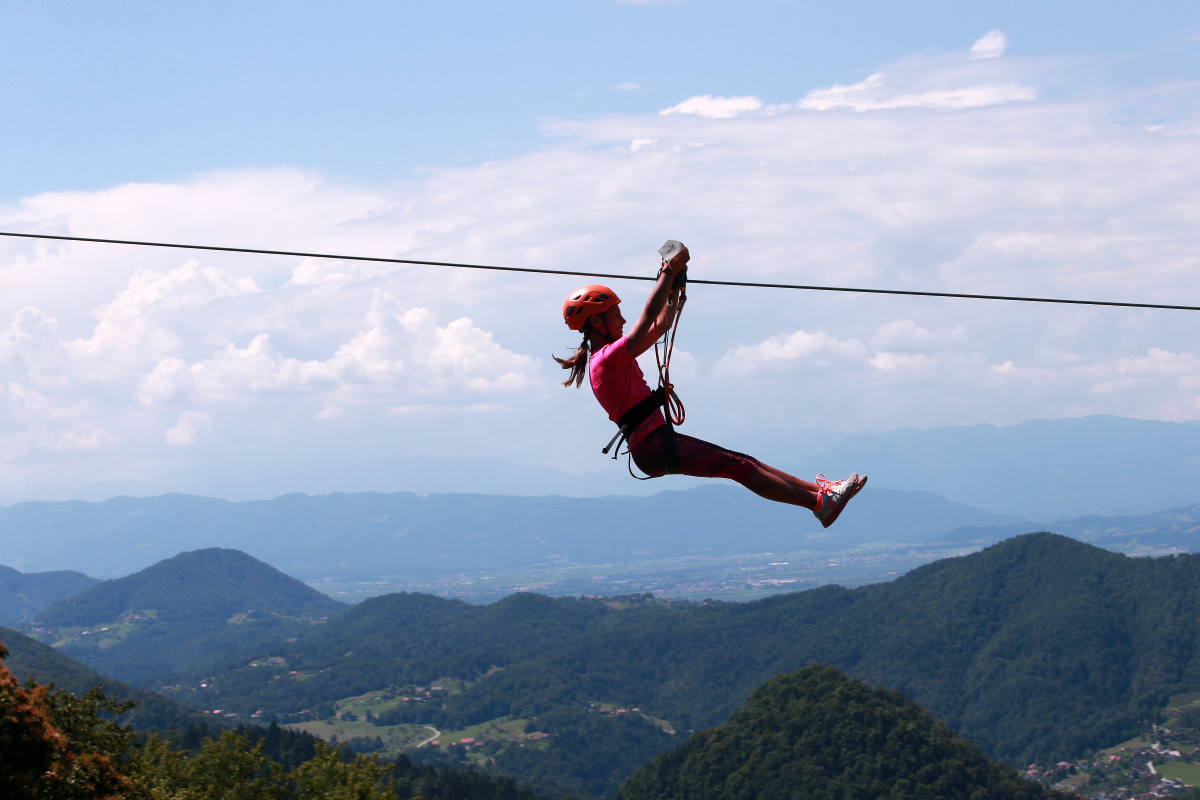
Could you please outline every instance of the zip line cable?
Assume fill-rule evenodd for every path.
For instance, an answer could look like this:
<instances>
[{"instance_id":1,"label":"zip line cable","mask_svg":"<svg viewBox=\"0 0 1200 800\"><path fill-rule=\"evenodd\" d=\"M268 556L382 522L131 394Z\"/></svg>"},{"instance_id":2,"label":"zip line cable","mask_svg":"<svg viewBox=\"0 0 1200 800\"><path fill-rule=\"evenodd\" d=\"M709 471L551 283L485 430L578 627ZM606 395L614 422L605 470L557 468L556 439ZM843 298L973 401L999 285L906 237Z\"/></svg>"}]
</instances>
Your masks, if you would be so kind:
<instances>
[{"instance_id":1,"label":"zip line cable","mask_svg":"<svg viewBox=\"0 0 1200 800\"><path fill-rule=\"evenodd\" d=\"M654 281L657 277L557 269L517 267L437 261L236 247L187 244L0 231L0 236L33 239L211 251L264 255L276 255L337 260L356 261L542 274L565 275L610 279ZM1200 306L1054 298L865 288L701 279L688 278L689 285L704 285L908 296L1117 307L1168 310L1200 311Z\"/></svg>"}]
</instances>

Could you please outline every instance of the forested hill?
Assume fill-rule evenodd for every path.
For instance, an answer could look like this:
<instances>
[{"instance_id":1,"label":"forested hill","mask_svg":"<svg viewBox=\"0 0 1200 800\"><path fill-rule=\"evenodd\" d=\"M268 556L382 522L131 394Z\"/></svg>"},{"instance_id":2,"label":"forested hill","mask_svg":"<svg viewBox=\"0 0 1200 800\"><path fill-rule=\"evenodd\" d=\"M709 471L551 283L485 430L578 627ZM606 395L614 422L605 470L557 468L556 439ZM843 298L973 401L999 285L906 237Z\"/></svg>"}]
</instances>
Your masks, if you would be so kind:
<instances>
[{"instance_id":1,"label":"forested hill","mask_svg":"<svg viewBox=\"0 0 1200 800\"><path fill-rule=\"evenodd\" d=\"M1033 800L1058 796L1039 786L1021 779L1013 768L990 761L978 748L955 736L947 727L898 693L870 688L830 667L814 666L767 681L725 724L696 734L675 750L661 755L637 771L620 791L617 800L792 800L840 800L851 797L884 800L915 800L927 798L970 798L974 800Z\"/></svg>"},{"instance_id":2,"label":"forested hill","mask_svg":"<svg viewBox=\"0 0 1200 800\"><path fill-rule=\"evenodd\" d=\"M5 662L14 675L22 681L30 679L81 695L98 686L103 688L108 699L123 701L135 701L137 705L121 717L121 722L139 729L181 728L194 723L210 724L212 720L199 712L151 692L135 688L103 676L65 655L15 630L0 627L0 641L10 651Z\"/></svg>"},{"instance_id":3,"label":"forested hill","mask_svg":"<svg viewBox=\"0 0 1200 800\"><path fill-rule=\"evenodd\" d=\"M282 715L392 685L423 684L448 675L471 682L437 706L413 707L412 720L457 727L503 716L530 718L597 700L639 707L683 732L719 724L763 681L815 662L832 664L869 683L902 691L984 749L989 756L1014 763L1065 757L1133 735L1171 693L1200 688L1200 649L1194 621L1200 609L1200 555L1133 559L1048 533L1020 536L970 556L926 565L891 583L851 589L828 587L746 603L670 603L649 598L589 599L517 595L488 606L465 606L415 595L392 596L363 604L292 641L261 650L256 658L278 657L274 666L249 667L249 658L228 665L204 691L205 701L247 712L259 708ZM198 701L189 689L179 699Z\"/></svg>"},{"instance_id":4,"label":"forested hill","mask_svg":"<svg viewBox=\"0 0 1200 800\"><path fill-rule=\"evenodd\" d=\"M154 609L158 618L165 621L224 620L235 614L250 611L288 616L324 616L344 610L344 606L270 566L237 550L210 548L180 554L127 577L103 582L80 594L57 603L39 616L39 622L48 625L90 625L110 621L130 611Z\"/></svg>"},{"instance_id":5,"label":"forested hill","mask_svg":"<svg viewBox=\"0 0 1200 800\"><path fill-rule=\"evenodd\" d=\"M75 571L57 571L26 574L6 566L0 566L0 625L19 625L30 620L53 603L79 593L97 584L99 580Z\"/></svg>"},{"instance_id":6,"label":"forested hill","mask_svg":"<svg viewBox=\"0 0 1200 800\"><path fill-rule=\"evenodd\" d=\"M32 626L37 635L109 676L145 685L171 675L178 664L204 665L271 640L300 633L329 616L344 611L346 607L277 570L239 551L214 548L180 554L125 578L103 582L44 611Z\"/></svg>"}]
</instances>

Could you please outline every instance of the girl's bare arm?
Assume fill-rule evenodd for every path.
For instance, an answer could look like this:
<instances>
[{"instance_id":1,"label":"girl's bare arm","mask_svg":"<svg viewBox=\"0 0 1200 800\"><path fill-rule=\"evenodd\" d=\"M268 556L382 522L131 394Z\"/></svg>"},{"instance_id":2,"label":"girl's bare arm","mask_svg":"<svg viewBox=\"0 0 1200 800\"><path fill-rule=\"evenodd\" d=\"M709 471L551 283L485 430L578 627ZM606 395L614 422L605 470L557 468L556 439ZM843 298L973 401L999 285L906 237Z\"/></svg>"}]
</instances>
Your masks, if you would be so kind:
<instances>
[{"instance_id":1,"label":"girl's bare arm","mask_svg":"<svg viewBox=\"0 0 1200 800\"><path fill-rule=\"evenodd\" d=\"M677 302L668 302L668 298L676 301L679 289L675 287L676 276L687 269L687 262L690 256L686 248L668 262L664 262L652 291L641 314L627 335L625 343L635 358L647 350L673 322L677 307Z\"/></svg>"}]
</instances>

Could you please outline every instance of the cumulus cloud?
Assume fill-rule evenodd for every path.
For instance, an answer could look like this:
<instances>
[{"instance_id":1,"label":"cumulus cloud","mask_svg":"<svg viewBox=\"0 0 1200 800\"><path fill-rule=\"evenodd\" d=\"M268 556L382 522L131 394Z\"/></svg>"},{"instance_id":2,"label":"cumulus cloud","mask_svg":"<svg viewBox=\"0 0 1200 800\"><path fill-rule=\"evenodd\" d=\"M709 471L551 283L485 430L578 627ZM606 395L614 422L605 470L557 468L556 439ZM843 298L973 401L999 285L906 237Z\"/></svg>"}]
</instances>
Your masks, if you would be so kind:
<instances>
[{"instance_id":1,"label":"cumulus cloud","mask_svg":"<svg viewBox=\"0 0 1200 800\"><path fill-rule=\"evenodd\" d=\"M301 170L245 170L89 192L49 192L0 209L2 228L236 244L433 260L651 274L657 246L668 236L689 242L694 277L781 283L1172 302L1200 294L1200 214L1194 137L1146 123L1130 93L1073 92L1060 64L1003 53L1003 42L985 35L972 51L909 58L807 93L799 104L766 106L756 97L695 96L667 113L628 114L551 123L543 147L483 164L435 169L400 184L353 186ZM578 454L609 428L586 392L560 390L545 380L550 355L578 346L556 316L567 291L585 280L314 259L179 253L79 245L0 242L0 444L16 494L35 460L102 466L109 473L161 473L161 460L213 451L322 464L330 449L296 454L309 441L356 455L394 439L416 454L454 450L508 458L517 439L528 462L578 469ZM793 425L795 404L846 429L982 422L1091 413L1178 419L1200 416L1194 321L1180 314L696 286L681 327L681 386L701 435L760 422L731 412L749 394ZM1187 119L1200 118L1194 86L1152 87ZM618 282L631 320L646 287Z\"/></svg>"},{"instance_id":2,"label":"cumulus cloud","mask_svg":"<svg viewBox=\"0 0 1200 800\"><path fill-rule=\"evenodd\" d=\"M964 326L960 325L950 328L930 329L913 320L901 319L886 323L878 328L870 340L871 346L877 350L892 352L921 352L948 349L962 342L965 334Z\"/></svg>"},{"instance_id":3,"label":"cumulus cloud","mask_svg":"<svg viewBox=\"0 0 1200 800\"><path fill-rule=\"evenodd\" d=\"M1007 38L1000 30L992 29L971 45L970 52L971 58L975 59L996 58L1002 56L1007 48Z\"/></svg>"},{"instance_id":4,"label":"cumulus cloud","mask_svg":"<svg viewBox=\"0 0 1200 800\"><path fill-rule=\"evenodd\" d=\"M714 119L731 119L747 112L757 111L763 107L762 101L755 96L722 97L710 95L699 95L687 99L671 107L662 110L658 113L663 116L675 114L691 115Z\"/></svg>"},{"instance_id":5,"label":"cumulus cloud","mask_svg":"<svg viewBox=\"0 0 1200 800\"><path fill-rule=\"evenodd\" d=\"M147 405L182 399L211 405L234 402L256 395L314 395L344 398L361 389L373 398L444 397L464 393L516 392L536 384L534 360L498 346L491 335L464 317L439 325L435 314L426 308L404 308L387 294L376 292L358 330L346 332L346 339L326 358L303 358L282 353L268 332L257 332L243 346L230 340L191 363L174 356L160 359L149 368L138 387L138 399ZM319 416L326 418L337 412L328 402Z\"/></svg>"},{"instance_id":6,"label":"cumulus cloud","mask_svg":"<svg viewBox=\"0 0 1200 800\"><path fill-rule=\"evenodd\" d=\"M168 445L176 447L186 447L195 443L197 435L202 431L210 427L212 423L211 417L203 412L187 411L180 415L178 423L164 432L164 440Z\"/></svg>"}]
</instances>

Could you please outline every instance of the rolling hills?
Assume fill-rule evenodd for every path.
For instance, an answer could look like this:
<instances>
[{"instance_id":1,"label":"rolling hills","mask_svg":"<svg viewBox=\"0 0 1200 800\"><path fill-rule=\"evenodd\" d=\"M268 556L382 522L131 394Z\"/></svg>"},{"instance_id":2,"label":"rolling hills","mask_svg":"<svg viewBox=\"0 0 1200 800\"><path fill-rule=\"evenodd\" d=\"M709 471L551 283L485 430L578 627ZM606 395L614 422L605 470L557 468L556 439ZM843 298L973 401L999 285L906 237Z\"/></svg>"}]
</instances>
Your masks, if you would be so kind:
<instances>
[{"instance_id":1,"label":"rolling hills","mask_svg":"<svg viewBox=\"0 0 1200 800\"><path fill-rule=\"evenodd\" d=\"M634 709L683 733L722 723L763 681L816 662L834 665L860 680L904 693L993 757L1015 764L1068 756L1133 735L1172 695L1200 688L1200 636L1193 623L1200 611L1200 555L1132 559L1055 534L1022 535L974 554L926 565L890 583L848 589L832 586L744 603L666 602L646 595L617 598L552 598L522 593L483 607L414 594L385 596L365 602L287 642L279 641L183 682L172 695L184 702L248 711L260 708L284 721L304 719L299 710L332 715L341 700L376 691L402 693L449 676L453 689L422 703L391 703L379 724L425 724L458 729L498 719L519 720L535 731L558 719L560 735L547 740L542 758L562 764L588 749L583 716L597 703ZM607 784L655 752L644 751L613 760ZM536 772L538 767L527 752L522 769ZM571 723L555 716L566 712L576 715ZM559 746L571 740L574 756Z\"/></svg>"},{"instance_id":2,"label":"rolling hills","mask_svg":"<svg viewBox=\"0 0 1200 800\"><path fill-rule=\"evenodd\" d=\"M253 558L236 550L212 548L180 554L125 578L103 582L47 608L31 626L38 636L105 674L144 685L173 674L180 662L200 666L273 639L296 634L345 609L343 605Z\"/></svg>"}]
</instances>

